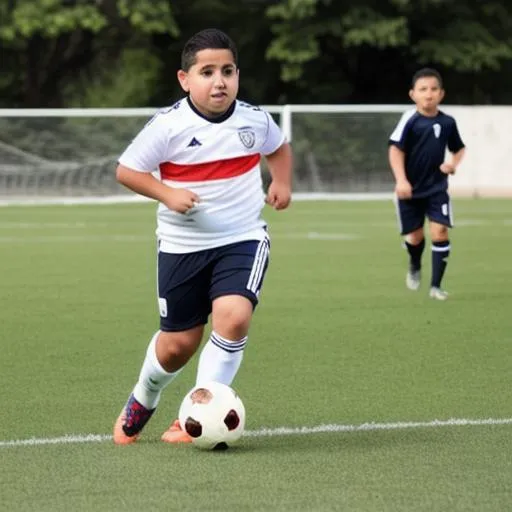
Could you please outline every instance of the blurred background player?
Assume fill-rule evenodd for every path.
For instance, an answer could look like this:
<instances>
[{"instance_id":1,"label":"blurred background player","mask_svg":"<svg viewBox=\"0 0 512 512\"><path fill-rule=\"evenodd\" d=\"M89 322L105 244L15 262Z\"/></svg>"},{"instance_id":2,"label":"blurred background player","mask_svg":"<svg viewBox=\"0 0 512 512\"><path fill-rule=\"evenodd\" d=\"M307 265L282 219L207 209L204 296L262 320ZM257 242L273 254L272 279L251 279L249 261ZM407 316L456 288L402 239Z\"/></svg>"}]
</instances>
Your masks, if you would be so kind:
<instances>
[{"instance_id":1,"label":"blurred background player","mask_svg":"<svg viewBox=\"0 0 512 512\"><path fill-rule=\"evenodd\" d=\"M441 76L435 69L423 68L414 74L409 95L416 105L416 108L404 113L390 137L389 144L389 162L396 181L395 187L397 210L401 232L405 237L405 245L409 254L409 267L406 277L406 286L412 290L419 290L421 275L421 258L426 243L423 229L425 217L429 218L429 224L432 247L432 271L429 296L438 300L446 300L448 293L440 288L450 251L448 228L452 226L452 208L448 191L448 175L454 174L464 154L465 146L460 137L455 119L437 109L445 94ZM447 147L452 157L445 161Z\"/></svg>"},{"instance_id":2,"label":"blurred background player","mask_svg":"<svg viewBox=\"0 0 512 512\"><path fill-rule=\"evenodd\" d=\"M162 391L176 376L197 350L203 337L204 327L211 313L212 331L199 356L196 384L215 381L230 385L240 366L251 320L268 264L269 242L265 221L260 217L265 201L277 210L285 209L291 201L292 156L290 147L280 129L266 111L237 100L239 81L236 46L227 35L217 29L208 29L195 34L184 46L178 80L186 95L182 100L156 114L121 155L116 173L118 181L135 192L159 201L157 227L158 249L158 300L160 315L160 328L150 341L137 383L114 426L114 443L127 444L134 442L158 405ZM190 438L175 421L161 439L167 442L190 442ZM260 164L261 155L265 155L272 180L265 199L263 191ZM160 171L161 181L153 176L155 169Z\"/></svg>"}]
</instances>

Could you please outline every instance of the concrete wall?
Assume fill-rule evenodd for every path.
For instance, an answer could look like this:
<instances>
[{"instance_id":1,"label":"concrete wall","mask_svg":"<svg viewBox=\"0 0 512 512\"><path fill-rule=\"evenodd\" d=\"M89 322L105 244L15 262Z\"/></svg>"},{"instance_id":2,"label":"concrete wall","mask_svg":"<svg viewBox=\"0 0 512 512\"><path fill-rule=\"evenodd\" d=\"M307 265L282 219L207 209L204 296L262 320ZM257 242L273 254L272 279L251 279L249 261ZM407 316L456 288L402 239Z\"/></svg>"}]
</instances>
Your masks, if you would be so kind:
<instances>
[{"instance_id":1,"label":"concrete wall","mask_svg":"<svg viewBox=\"0 0 512 512\"><path fill-rule=\"evenodd\" d=\"M455 196L506 197L512 197L512 106L442 106L442 110L446 113L454 116L457 122L461 136L466 146L466 152L465 157L458 170L457 174L450 178L450 191Z\"/></svg>"}]
</instances>

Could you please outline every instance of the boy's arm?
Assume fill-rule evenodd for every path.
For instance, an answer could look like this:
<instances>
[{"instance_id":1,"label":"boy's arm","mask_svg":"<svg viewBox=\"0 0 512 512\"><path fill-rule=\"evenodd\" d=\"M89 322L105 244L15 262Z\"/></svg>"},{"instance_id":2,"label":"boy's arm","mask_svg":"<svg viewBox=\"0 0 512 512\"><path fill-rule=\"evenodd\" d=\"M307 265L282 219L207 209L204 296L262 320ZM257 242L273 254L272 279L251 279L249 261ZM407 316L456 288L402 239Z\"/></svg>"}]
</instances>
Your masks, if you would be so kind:
<instances>
[{"instance_id":1,"label":"boy's arm","mask_svg":"<svg viewBox=\"0 0 512 512\"><path fill-rule=\"evenodd\" d=\"M116 170L116 177L117 181L136 193L154 199L163 203L170 209L181 213L185 213L194 206L194 203L199 202L199 197L194 193L186 189L172 188L166 185L157 179L150 173L142 172L131 169L121 164L119 164Z\"/></svg>"},{"instance_id":2,"label":"boy's arm","mask_svg":"<svg viewBox=\"0 0 512 512\"><path fill-rule=\"evenodd\" d=\"M445 162L441 164L440 169L443 173L448 174L455 174L457 168L459 164L463 158L465 153L465 146L455 153L451 153L451 159L449 162Z\"/></svg>"},{"instance_id":3,"label":"boy's arm","mask_svg":"<svg viewBox=\"0 0 512 512\"><path fill-rule=\"evenodd\" d=\"M267 163L272 180L267 193L266 202L277 210L279 210L287 208L291 200L292 176L292 161L293 161L291 148L289 144L285 142L274 152L266 156Z\"/></svg>"},{"instance_id":4,"label":"boy's arm","mask_svg":"<svg viewBox=\"0 0 512 512\"><path fill-rule=\"evenodd\" d=\"M395 179L395 192L398 198L403 199L407 199L412 197L412 187L408 180L407 180L405 168L405 153L395 145L391 144L389 147L388 154L389 163Z\"/></svg>"}]
</instances>

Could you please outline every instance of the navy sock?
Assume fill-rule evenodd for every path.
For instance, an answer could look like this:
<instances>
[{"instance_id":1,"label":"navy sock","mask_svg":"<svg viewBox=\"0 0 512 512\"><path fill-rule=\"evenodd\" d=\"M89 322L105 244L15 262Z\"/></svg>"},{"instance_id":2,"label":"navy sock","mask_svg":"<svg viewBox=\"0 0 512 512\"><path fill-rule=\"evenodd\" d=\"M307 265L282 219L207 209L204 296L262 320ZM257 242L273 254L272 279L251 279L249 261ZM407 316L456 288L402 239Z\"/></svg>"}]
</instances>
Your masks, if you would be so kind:
<instances>
[{"instance_id":1,"label":"navy sock","mask_svg":"<svg viewBox=\"0 0 512 512\"><path fill-rule=\"evenodd\" d=\"M419 244L415 245L410 244L406 240L405 245L410 257L409 266L410 264L410 270L417 271L421 269L421 261L422 255L425 245L425 238Z\"/></svg>"},{"instance_id":2,"label":"navy sock","mask_svg":"<svg viewBox=\"0 0 512 512\"><path fill-rule=\"evenodd\" d=\"M449 239L445 241L433 242L432 245L432 275L431 286L434 287L440 288L443 277L447 264L447 260L450 253L450 244Z\"/></svg>"}]
</instances>

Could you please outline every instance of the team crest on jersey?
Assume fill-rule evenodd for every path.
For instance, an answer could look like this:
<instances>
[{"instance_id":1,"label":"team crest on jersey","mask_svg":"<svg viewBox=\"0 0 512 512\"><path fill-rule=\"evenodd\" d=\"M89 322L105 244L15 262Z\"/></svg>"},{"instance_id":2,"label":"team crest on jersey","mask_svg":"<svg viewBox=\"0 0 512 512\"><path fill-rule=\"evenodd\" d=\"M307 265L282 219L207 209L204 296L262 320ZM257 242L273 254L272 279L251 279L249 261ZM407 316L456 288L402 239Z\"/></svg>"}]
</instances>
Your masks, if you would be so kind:
<instances>
[{"instance_id":1,"label":"team crest on jersey","mask_svg":"<svg viewBox=\"0 0 512 512\"><path fill-rule=\"evenodd\" d=\"M255 143L256 138L254 130L251 129L253 128L247 127L243 127L238 130L238 134L241 141L245 147L249 149L253 147Z\"/></svg>"},{"instance_id":2,"label":"team crest on jersey","mask_svg":"<svg viewBox=\"0 0 512 512\"><path fill-rule=\"evenodd\" d=\"M433 126L433 128L434 134L436 138L439 138L441 131L441 125L437 123L436 122Z\"/></svg>"}]
</instances>

